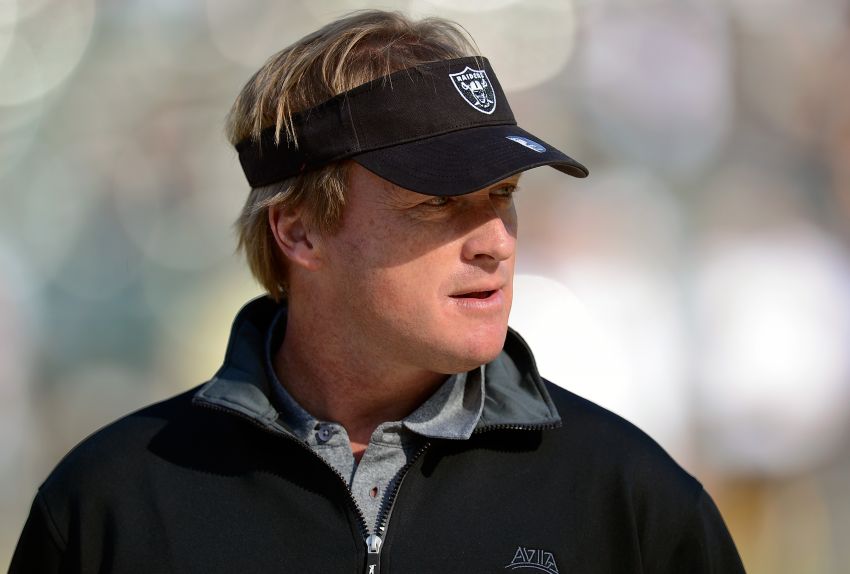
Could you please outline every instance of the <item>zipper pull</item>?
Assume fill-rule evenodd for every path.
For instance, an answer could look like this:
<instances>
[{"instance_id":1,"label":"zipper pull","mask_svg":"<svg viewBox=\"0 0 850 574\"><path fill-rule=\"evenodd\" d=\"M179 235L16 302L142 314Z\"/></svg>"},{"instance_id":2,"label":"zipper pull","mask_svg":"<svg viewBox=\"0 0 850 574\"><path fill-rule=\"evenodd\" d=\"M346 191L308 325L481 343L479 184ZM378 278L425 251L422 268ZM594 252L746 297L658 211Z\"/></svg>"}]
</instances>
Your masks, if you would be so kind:
<instances>
[{"instance_id":1,"label":"zipper pull","mask_svg":"<svg viewBox=\"0 0 850 574\"><path fill-rule=\"evenodd\" d=\"M380 536L371 533L366 539L367 553L366 574L380 574L380 553L382 542L382 540Z\"/></svg>"}]
</instances>

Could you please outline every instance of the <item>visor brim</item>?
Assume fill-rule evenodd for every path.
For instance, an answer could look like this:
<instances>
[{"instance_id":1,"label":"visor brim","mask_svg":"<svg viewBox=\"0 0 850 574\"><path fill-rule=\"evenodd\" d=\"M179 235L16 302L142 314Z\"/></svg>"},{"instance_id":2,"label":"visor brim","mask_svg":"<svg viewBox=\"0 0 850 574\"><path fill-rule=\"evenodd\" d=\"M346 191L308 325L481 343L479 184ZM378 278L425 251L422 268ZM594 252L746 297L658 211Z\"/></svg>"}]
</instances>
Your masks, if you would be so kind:
<instances>
[{"instance_id":1,"label":"visor brim","mask_svg":"<svg viewBox=\"0 0 850 574\"><path fill-rule=\"evenodd\" d=\"M548 165L566 174L581 178L588 176L587 168L557 149L515 125L500 125L471 128L355 155L352 159L370 171L400 187L423 194L438 196L457 196L480 190L517 173L541 166Z\"/></svg>"}]
</instances>

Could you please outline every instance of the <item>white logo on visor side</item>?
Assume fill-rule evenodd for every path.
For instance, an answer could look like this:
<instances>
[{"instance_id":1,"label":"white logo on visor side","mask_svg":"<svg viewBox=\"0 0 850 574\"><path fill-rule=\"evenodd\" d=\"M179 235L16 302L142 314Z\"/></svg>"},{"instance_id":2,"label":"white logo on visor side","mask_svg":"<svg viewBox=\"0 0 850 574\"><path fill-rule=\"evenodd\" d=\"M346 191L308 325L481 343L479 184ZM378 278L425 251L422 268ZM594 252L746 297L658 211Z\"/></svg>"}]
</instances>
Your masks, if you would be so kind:
<instances>
[{"instance_id":1,"label":"white logo on visor side","mask_svg":"<svg viewBox=\"0 0 850 574\"><path fill-rule=\"evenodd\" d=\"M492 84L485 70L472 69L468 65L463 71L449 75L449 76L458 92L468 104L478 111L487 114L492 114L496 107L496 99Z\"/></svg>"},{"instance_id":2,"label":"white logo on visor side","mask_svg":"<svg viewBox=\"0 0 850 574\"><path fill-rule=\"evenodd\" d=\"M536 152L541 153L545 152L546 148L538 143L526 138L519 136L506 136L506 138Z\"/></svg>"}]
</instances>

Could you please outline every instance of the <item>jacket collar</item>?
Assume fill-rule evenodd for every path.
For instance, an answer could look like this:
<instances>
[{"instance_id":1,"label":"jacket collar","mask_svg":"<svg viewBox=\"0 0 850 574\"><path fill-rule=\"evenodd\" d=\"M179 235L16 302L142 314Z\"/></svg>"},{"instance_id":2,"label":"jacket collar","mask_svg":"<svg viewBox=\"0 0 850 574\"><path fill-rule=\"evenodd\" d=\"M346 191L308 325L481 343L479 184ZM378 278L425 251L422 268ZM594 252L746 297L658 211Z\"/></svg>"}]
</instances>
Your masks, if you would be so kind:
<instances>
[{"instance_id":1,"label":"jacket collar","mask_svg":"<svg viewBox=\"0 0 850 574\"><path fill-rule=\"evenodd\" d=\"M194 394L193 403L226 410L251 419L260 425L284 432L288 432L279 421L279 414L270 399L271 393L270 381L265 366L265 347L266 335L277 312L279 305L265 295L248 302L239 312L234 320L223 364L213 377ZM485 398L483 410L476 430L494 427L547 427L560 425L560 417L540 375L529 347L515 331L509 329L503 352L493 361L485 365Z\"/></svg>"}]
</instances>

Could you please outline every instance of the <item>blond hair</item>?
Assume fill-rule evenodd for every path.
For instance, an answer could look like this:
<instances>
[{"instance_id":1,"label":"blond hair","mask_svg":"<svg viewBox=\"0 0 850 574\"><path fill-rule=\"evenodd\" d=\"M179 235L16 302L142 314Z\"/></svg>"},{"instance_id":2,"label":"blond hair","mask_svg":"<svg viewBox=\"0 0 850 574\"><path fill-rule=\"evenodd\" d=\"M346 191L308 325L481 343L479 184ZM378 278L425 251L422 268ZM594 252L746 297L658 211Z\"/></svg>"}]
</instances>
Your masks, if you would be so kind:
<instances>
[{"instance_id":1,"label":"blond hair","mask_svg":"<svg viewBox=\"0 0 850 574\"><path fill-rule=\"evenodd\" d=\"M297 137L291 122L292 114L312 107L340 93L387 74L429 62L479 54L474 42L462 27L446 19L430 18L415 21L397 12L369 10L356 12L333 22L308 35L269 58L244 86L228 114L226 131L229 141L234 145L248 137L258 141L262 130L275 125L275 142L283 137L297 145ZM307 225L323 233L331 234L339 227L344 204L348 162L342 161L269 185L252 189L235 225L238 236L237 250L243 250L253 275L275 301L285 297L287 290L286 258L280 253L268 222L268 210L274 206L284 209L301 208Z\"/></svg>"}]
</instances>

